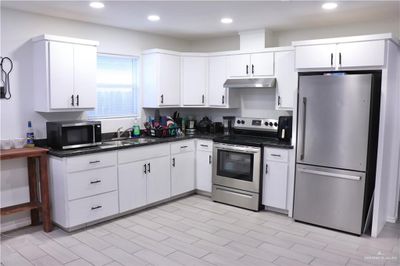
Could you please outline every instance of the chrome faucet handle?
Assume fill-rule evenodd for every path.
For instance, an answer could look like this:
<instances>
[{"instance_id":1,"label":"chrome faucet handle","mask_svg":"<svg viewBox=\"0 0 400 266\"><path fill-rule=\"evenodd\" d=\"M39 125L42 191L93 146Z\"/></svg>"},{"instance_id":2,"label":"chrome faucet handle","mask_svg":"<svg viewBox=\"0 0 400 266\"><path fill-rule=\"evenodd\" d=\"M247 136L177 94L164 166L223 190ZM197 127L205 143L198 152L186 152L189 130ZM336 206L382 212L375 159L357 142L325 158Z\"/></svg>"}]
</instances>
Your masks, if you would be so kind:
<instances>
[{"instance_id":1,"label":"chrome faucet handle","mask_svg":"<svg viewBox=\"0 0 400 266\"><path fill-rule=\"evenodd\" d=\"M121 133L121 129L122 131L123 127L119 127L117 130L117 138L120 138L122 134Z\"/></svg>"}]
</instances>

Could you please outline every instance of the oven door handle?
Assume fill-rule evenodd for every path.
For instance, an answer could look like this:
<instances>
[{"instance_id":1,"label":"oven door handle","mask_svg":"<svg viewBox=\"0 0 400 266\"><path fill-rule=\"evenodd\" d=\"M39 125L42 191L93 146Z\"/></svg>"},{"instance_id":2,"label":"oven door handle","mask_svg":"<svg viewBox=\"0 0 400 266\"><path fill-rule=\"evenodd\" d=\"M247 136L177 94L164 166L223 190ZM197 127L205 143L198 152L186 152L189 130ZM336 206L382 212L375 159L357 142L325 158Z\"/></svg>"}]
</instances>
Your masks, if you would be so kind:
<instances>
[{"instance_id":1,"label":"oven door handle","mask_svg":"<svg viewBox=\"0 0 400 266\"><path fill-rule=\"evenodd\" d=\"M260 150L258 149L252 149L236 147L235 148L221 147L216 147L217 150L227 151L236 152L246 153L251 154L255 154L260 152Z\"/></svg>"}]
</instances>

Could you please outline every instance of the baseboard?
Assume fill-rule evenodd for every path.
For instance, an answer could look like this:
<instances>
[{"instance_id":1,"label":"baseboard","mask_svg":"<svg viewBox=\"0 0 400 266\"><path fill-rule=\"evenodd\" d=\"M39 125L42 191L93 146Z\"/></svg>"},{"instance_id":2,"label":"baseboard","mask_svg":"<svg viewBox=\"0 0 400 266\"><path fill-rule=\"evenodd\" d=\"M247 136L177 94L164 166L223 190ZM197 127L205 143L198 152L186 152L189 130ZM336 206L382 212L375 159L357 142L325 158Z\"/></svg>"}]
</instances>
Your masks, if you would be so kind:
<instances>
[{"instance_id":1,"label":"baseboard","mask_svg":"<svg viewBox=\"0 0 400 266\"><path fill-rule=\"evenodd\" d=\"M27 218L19 219L16 220L12 222L9 222L3 225L3 224L1 225L0 232L3 233L14 230L24 227L25 227L31 224L31 220L29 216Z\"/></svg>"},{"instance_id":2,"label":"baseboard","mask_svg":"<svg viewBox=\"0 0 400 266\"><path fill-rule=\"evenodd\" d=\"M396 223L397 221L397 217L387 217L386 222L392 223Z\"/></svg>"}]
</instances>

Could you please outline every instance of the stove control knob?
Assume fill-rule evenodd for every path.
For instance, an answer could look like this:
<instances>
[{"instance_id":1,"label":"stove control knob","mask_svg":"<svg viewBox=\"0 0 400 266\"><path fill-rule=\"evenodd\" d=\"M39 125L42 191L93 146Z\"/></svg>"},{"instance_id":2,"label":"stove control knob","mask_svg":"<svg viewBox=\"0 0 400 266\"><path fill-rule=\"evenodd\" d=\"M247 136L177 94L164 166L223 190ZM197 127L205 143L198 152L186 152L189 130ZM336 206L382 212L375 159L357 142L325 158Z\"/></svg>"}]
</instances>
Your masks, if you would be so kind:
<instances>
[{"instance_id":1,"label":"stove control knob","mask_svg":"<svg viewBox=\"0 0 400 266\"><path fill-rule=\"evenodd\" d=\"M272 128L273 124L272 122L271 122L269 122L269 126L271 126Z\"/></svg>"},{"instance_id":2,"label":"stove control knob","mask_svg":"<svg viewBox=\"0 0 400 266\"><path fill-rule=\"evenodd\" d=\"M268 122L265 122L264 125L267 126L268 126Z\"/></svg>"},{"instance_id":3,"label":"stove control knob","mask_svg":"<svg viewBox=\"0 0 400 266\"><path fill-rule=\"evenodd\" d=\"M237 120L237 124L240 124L242 122L239 120Z\"/></svg>"},{"instance_id":4,"label":"stove control knob","mask_svg":"<svg viewBox=\"0 0 400 266\"><path fill-rule=\"evenodd\" d=\"M245 124L245 121L243 120L240 121L242 122L240 123Z\"/></svg>"},{"instance_id":5,"label":"stove control knob","mask_svg":"<svg viewBox=\"0 0 400 266\"><path fill-rule=\"evenodd\" d=\"M277 121L276 123L275 121L274 126L277 127L278 125Z\"/></svg>"}]
</instances>

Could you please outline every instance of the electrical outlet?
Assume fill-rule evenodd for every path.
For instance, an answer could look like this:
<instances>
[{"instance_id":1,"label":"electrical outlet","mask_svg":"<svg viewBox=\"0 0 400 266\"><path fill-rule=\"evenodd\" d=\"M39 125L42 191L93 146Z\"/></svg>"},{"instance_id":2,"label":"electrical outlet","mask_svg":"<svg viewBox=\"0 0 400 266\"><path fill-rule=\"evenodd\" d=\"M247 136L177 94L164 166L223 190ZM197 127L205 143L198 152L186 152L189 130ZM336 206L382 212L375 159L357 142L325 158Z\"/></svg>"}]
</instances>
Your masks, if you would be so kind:
<instances>
[{"instance_id":1,"label":"electrical outlet","mask_svg":"<svg viewBox=\"0 0 400 266\"><path fill-rule=\"evenodd\" d=\"M5 92L6 94L5 89L5 88L6 87L2 86L0 88L0 99L4 99L6 97Z\"/></svg>"}]
</instances>

